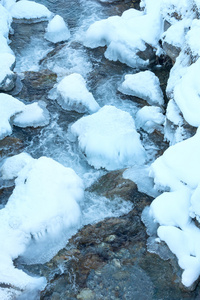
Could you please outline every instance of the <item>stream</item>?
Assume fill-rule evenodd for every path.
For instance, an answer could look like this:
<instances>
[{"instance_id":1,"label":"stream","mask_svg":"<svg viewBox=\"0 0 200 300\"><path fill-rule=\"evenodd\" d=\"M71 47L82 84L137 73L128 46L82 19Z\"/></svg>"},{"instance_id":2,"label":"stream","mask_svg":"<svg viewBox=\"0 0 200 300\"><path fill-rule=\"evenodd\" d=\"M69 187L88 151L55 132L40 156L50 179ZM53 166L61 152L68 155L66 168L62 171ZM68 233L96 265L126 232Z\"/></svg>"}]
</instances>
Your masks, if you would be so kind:
<instances>
[{"instance_id":1,"label":"stream","mask_svg":"<svg viewBox=\"0 0 200 300\"><path fill-rule=\"evenodd\" d=\"M53 44L44 39L44 33L48 22L28 23L16 21L11 25L15 32L10 37L11 41L10 45L16 56L16 64L15 71L18 75L16 88L10 94L27 103L40 100L44 101L51 116L49 125L42 128L24 128L14 127L12 135L4 143L0 150L0 166L7 157L24 151L28 153L34 158L45 156L50 157L67 167L72 168L82 179L86 188L90 187L97 179L106 174L106 170L96 170L88 164L84 155L78 147L78 143L73 141L69 131L70 125L84 115L73 111L66 111L61 108L56 101L51 99L54 85L67 75L74 73L79 73L85 78L88 88L100 106L111 105L128 112L134 118L138 110L144 106L144 102L136 98L123 95L116 90L127 74L137 73L139 69L134 69L118 62L112 62L105 59L103 48L88 49L82 45L84 33L90 25L96 21L114 15L119 15L133 3L122 3L104 4L94 0L43 0L37 2L45 5L50 11L63 17L69 28L71 35L69 41ZM93 224L109 217L118 217L131 211L134 204L117 197L111 202L107 197L99 196L92 192L86 191L84 200L81 204L82 218L79 227L61 231L57 237L46 237L32 241L22 256L18 258L17 266L23 269L23 265L43 264L49 261L58 251L64 247L69 239L81 228L87 224ZM168 146L162 140L162 136L151 134L141 131L141 139L147 154L147 166ZM161 86L166 85L169 69L164 67L152 67L161 82ZM12 190L12 183L11 186L4 186L0 198L1 207L3 208ZM138 175L142 183L143 173L138 170ZM134 5L138 9L138 1Z\"/></svg>"}]
</instances>

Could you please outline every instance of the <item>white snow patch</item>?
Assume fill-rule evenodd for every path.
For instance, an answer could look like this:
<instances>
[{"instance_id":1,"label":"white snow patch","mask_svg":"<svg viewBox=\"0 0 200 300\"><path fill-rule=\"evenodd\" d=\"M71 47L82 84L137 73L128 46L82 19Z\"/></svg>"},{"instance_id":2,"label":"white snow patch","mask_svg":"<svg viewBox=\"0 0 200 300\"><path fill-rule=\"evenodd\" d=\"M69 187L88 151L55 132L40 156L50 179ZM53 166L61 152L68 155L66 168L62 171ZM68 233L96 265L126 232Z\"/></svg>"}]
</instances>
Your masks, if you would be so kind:
<instances>
[{"instance_id":1,"label":"white snow patch","mask_svg":"<svg viewBox=\"0 0 200 300\"><path fill-rule=\"evenodd\" d=\"M44 36L45 38L46 39L54 43L58 43L59 42L68 40L70 37L70 32L67 26L67 25L62 17L58 15L56 15L49 23L46 29L46 32Z\"/></svg>"},{"instance_id":2,"label":"white snow patch","mask_svg":"<svg viewBox=\"0 0 200 300\"><path fill-rule=\"evenodd\" d=\"M125 75L125 79L124 81L118 89L118 90L124 94L129 95L135 96L145 100L150 104L155 105L161 105L164 103L162 91L160 87L160 83L158 78L153 72L149 71L143 71L145 72L141 72L134 74L129 74Z\"/></svg>"},{"instance_id":3,"label":"white snow patch","mask_svg":"<svg viewBox=\"0 0 200 300\"><path fill-rule=\"evenodd\" d=\"M154 106L145 106L137 112L135 121L136 123L136 127L138 128L142 128L149 133L151 133L156 129L160 131L162 131L162 125L163 125L165 120L165 116L163 115L162 110L160 107Z\"/></svg>"},{"instance_id":4,"label":"white snow patch","mask_svg":"<svg viewBox=\"0 0 200 300\"><path fill-rule=\"evenodd\" d=\"M74 135L78 137L78 142L81 149L86 155L89 164L90 164L96 168L105 168L109 170L112 170L136 164L143 164L145 160L145 151L141 144L140 137L135 128L134 121L130 114L119 109L113 106L105 106L98 111L98 112L80 119L71 126L71 130Z\"/></svg>"},{"instance_id":5,"label":"white snow patch","mask_svg":"<svg viewBox=\"0 0 200 300\"><path fill-rule=\"evenodd\" d=\"M82 201L83 195L83 184L81 180L72 169L63 166L50 158L42 157L36 160L25 154L21 154L7 159L5 163L2 167L4 177L11 178L17 175L15 182L15 188L6 205L0 212L0 236L3 242L1 246L0 255L0 282L13 286L19 290L24 290L39 286L38 288L44 287L46 281L42 278L34 278L26 274L13 266L12 260L16 258L23 253L33 238L36 241L45 235L57 235L63 227L70 228L77 225L80 221L80 210L78 202ZM12 163L14 167L14 172L11 168L5 168Z\"/></svg>"},{"instance_id":6,"label":"white snow patch","mask_svg":"<svg viewBox=\"0 0 200 300\"><path fill-rule=\"evenodd\" d=\"M91 113L95 112L100 108L98 104L95 100L92 94L87 90L86 83L84 79L81 75L77 73L74 73L70 75L65 77L58 83L57 88L58 96L57 100L60 105L61 105L63 109L70 110L74 110L80 112L85 112L89 111Z\"/></svg>"},{"instance_id":7,"label":"white snow patch","mask_svg":"<svg viewBox=\"0 0 200 300\"><path fill-rule=\"evenodd\" d=\"M9 11L11 14L13 18L20 19L38 19L45 18L49 19L52 15L52 14L44 5L37 3L33 1L21 0L12 5Z\"/></svg>"},{"instance_id":8,"label":"white snow patch","mask_svg":"<svg viewBox=\"0 0 200 300\"><path fill-rule=\"evenodd\" d=\"M49 123L49 115L45 108L39 107L41 106L37 103L26 105L12 96L2 93L0 93L0 139L2 139L6 136L11 134L12 132L12 128L10 122L11 117L15 116L14 120L13 119L14 124L20 127L35 126L33 127L43 126ZM16 116L15 115L17 114L20 114Z\"/></svg>"},{"instance_id":9,"label":"white snow patch","mask_svg":"<svg viewBox=\"0 0 200 300\"><path fill-rule=\"evenodd\" d=\"M50 117L49 113L46 108L46 104L44 102L40 101L25 106L24 110L20 113L15 116L13 122L13 124L19 127L29 127L27 126L36 127L48 125Z\"/></svg>"},{"instance_id":10,"label":"white snow patch","mask_svg":"<svg viewBox=\"0 0 200 300\"><path fill-rule=\"evenodd\" d=\"M151 4L150 2L145 14L142 12L132 9L124 12L121 17L117 16L110 17L107 19L96 22L90 26L85 35L84 43L86 47L94 48L107 45L107 49L105 53L105 57L116 62L118 60L132 67L143 66L147 65L150 61L141 59L137 54L140 51L144 51L146 48L145 42L159 50L158 42L163 31L162 20L160 13L160 0L159 0Z\"/></svg>"}]
</instances>

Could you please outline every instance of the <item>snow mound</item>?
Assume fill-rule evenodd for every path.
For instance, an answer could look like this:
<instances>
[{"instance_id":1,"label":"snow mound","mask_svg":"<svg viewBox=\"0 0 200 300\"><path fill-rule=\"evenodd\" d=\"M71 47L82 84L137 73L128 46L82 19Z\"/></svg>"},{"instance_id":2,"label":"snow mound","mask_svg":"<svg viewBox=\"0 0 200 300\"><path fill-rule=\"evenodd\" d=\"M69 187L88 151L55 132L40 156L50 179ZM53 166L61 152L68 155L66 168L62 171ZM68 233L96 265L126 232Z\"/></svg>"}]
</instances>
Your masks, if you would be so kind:
<instances>
[{"instance_id":1,"label":"snow mound","mask_svg":"<svg viewBox=\"0 0 200 300\"><path fill-rule=\"evenodd\" d=\"M92 94L87 90L86 83L84 79L81 75L77 73L74 73L70 75L65 77L64 77L61 81L57 86L58 97L57 99L58 103L62 106L63 109L70 110L74 110L81 113L83 112L87 112L89 111L91 113L95 112L100 108L98 104L95 100Z\"/></svg>"},{"instance_id":2,"label":"snow mound","mask_svg":"<svg viewBox=\"0 0 200 300\"><path fill-rule=\"evenodd\" d=\"M200 120L199 116L200 112L200 79L199 81L200 75L200 60L199 58L196 62L187 68L187 71L182 77L176 85L174 89L174 99L176 103L180 109L183 114L185 120L191 125L196 127L200 126Z\"/></svg>"},{"instance_id":3,"label":"snow mound","mask_svg":"<svg viewBox=\"0 0 200 300\"><path fill-rule=\"evenodd\" d=\"M38 159L34 159L24 153L7 159L1 169L5 178L17 177L15 181L15 188L6 205L0 212L0 236L3 242L1 246L0 255L0 281L5 284L13 286L18 290L23 290L39 286L44 288L45 282L44 278L33 278L26 274L21 270L15 268L12 261L24 252L32 238L36 242L41 237L48 234L58 234L59 230L64 227L67 228L75 226L80 220L80 210L78 202L82 201L83 195L83 184L81 180L72 169L63 166L50 158L42 157ZM8 167L12 164L14 169Z\"/></svg>"},{"instance_id":4,"label":"snow mound","mask_svg":"<svg viewBox=\"0 0 200 300\"><path fill-rule=\"evenodd\" d=\"M139 98L146 100L150 105L161 105L164 103L162 91L160 87L160 83L158 78L153 72L149 71L143 71L145 72L141 72L134 74L129 74L125 75L125 79L124 81L118 89L118 90L124 94L138 97Z\"/></svg>"},{"instance_id":5,"label":"snow mound","mask_svg":"<svg viewBox=\"0 0 200 300\"><path fill-rule=\"evenodd\" d=\"M8 12L6 8L4 8L0 3L0 33L6 38L8 38L8 36L10 28L12 22L12 18L9 12Z\"/></svg>"},{"instance_id":6,"label":"snow mound","mask_svg":"<svg viewBox=\"0 0 200 300\"><path fill-rule=\"evenodd\" d=\"M22 0L17 2L11 6L10 10L9 10L13 18L20 19L49 19L52 15L52 14L44 5L37 3L33 1Z\"/></svg>"},{"instance_id":7,"label":"snow mound","mask_svg":"<svg viewBox=\"0 0 200 300\"><path fill-rule=\"evenodd\" d=\"M130 114L119 109L113 106L105 106L98 111L98 112L91 115L83 117L76 122L71 126L71 130L74 135L78 137L78 142L81 149L86 155L89 164L97 168L105 168L108 170L112 170L136 164L143 164L145 160L145 151L141 144L140 137L135 128L134 121Z\"/></svg>"},{"instance_id":8,"label":"snow mound","mask_svg":"<svg viewBox=\"0 0 200 300\"><path fill-rule=\"evenodd\" d=\"M70 37L70 32L64 20L61 16L57 15L49 22L49 23L46 29L45 38L46 39L54 43L58 43L59 42L68 40Z\"/></svg>"},{"instance_id":9,"label":"snow mound","mask_svg":"<svg viewBox=\"0 0 200 300\"><path fill-rule=\"evenodd\" d=\"M29 127L27 126L36 127L48 125L50 117L49 113L45 107L46 107L46 104L43 102L41 101L37 103L36 102L25 106L24 111L16 115L13 121L13 124L19 127Z\"/></svg>"},{"instance_id":10,"label":"snow mound","mask_svg":"<svg viewBox=\"0 0 200 300\"><path fill-rule=\"evenodd\" d=\"M26 105L12 96L2 93L0 93L0 139L2 139L8 135L12 134L12 128L10 124L10 121L11 117L14 117L13 123L17 126L22 127L32 126L34 127L43 126L49 123L49 116L48 112L44 109L40 107L39 103L35 103L28 105Z\"/></svg>"},{"instance_id":11,"label":"snow mound","mask_svg":"<svg viewBox=\"0 0 200 300\"><path fill-rule=\"evenodd\" d=\"M162 130L162 125L164 124L165 118L160 107L154 106L145 106L137 112L136 118L135 120L137 128L142 128L149 133L152 133L155 129L160 130Z\"/></svg>"},{"instance_id":12,"label":"snow mound","mask_svg":"<svg viewBox=\"0 0 200 300\"><path fill-rule=\"evenodd\" d=\"M101 46L107 46L107 49L105 53L105 57L110 60L116 61L118 60L132 67L145 66L149 63L148 59L146 60L139 57L138 53L146 50L147 43L156 49L160 49L158 42L163 31L162 28L162 19L160 13L160 1L156 1L156 3L151 4L150 1L145 12L141 12L134 9L131 9L124 12L121 17L117 16L110 17L107 19L96 22L90 26L85 35L84 41L84 45L91 48L95 48Z\"/></svg>"},{"instance_id":13,"label":"snow mound","mask_svg":"<svg viewBox=\"0 0 200 300\"><path fill-rule=\"evenodd\" d=\"M200 206L199 202L200 188L200 174L199 176L200 160L199 154L200 148L200 129L198 129L196 134L192 137L173 146L167 149L162 156L157 159L152 165L150 174L154 179L157 189L169 190L158 197L151 203L149 213L153 218L160 225L157 232L159 238L166 242L171 251L177 256L180 267L184 270L182 276L182 283L189 288L198 278L200 274L200 230L191 218L195 218L200 222Z\"/></svg>"}]
</instances>

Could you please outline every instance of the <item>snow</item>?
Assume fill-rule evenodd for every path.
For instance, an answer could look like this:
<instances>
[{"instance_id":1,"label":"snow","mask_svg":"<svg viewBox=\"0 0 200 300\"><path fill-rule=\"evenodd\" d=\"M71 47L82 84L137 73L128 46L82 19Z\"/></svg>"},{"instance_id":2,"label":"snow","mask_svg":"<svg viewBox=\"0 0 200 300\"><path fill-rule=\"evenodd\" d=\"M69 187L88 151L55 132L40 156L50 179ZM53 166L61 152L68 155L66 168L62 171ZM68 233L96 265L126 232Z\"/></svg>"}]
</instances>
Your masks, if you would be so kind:
<instances>
[{"instance_id":1,"label":"snow","mask_svg":"<svg viewBox=\"0 0 200 300\"><path fill-rule=\"evenodd\" d=\"M200 162L199 154L200 148L200 129L198 129L196 134L192 137L175 145L168 148L161 157L158 158L152 165L150 175L153 176L156 188L164 190L168 189L168 191L157 197L151 204L149 213L153 218L160 225L157 232L158 235L161 240L166 242L172 252L177 256L180 267L184 270L182 276L182 283L189 288L200 275L200 244L199 240L200 236L200 231L191 218L196 218L199 222L200 218L199 193L200 189L200 178L199 174Z\"/></svg>"},{"instance_id":2,"label":"snow","mask_svg":"<svg viewBox=\"0 0 200 300\"><path fill-rule=\"evenodd\" d=\"M141 59L137 54L140 51L144 51L146 48L145 42L156 49L160 49L158 42L163 31L162 20L160 13L160 0L153 4L149 4L145 13L131 9L123 13L121 17L117 16L110 17L107 19L98 21L91 25L85 34L84 45L91 48L95 48L101 46L107 46L107 49L105 53L105 57L110 60L117 61L117 60L132 67L144 66L148 65L149 61Z\"/></svg>"},{"instance_id":3,"label":"snow","mask_svg":"<svg viewBox=\"0 0 200 300\"><path fill-rule=\"evenodd\" d=\"M24 252L32 238L36 241L46 235L58 234L59 230L64 227L68 228L76 225L80 220L80 210L78 202L82 201L83 195L83 185L82 181L72 169L63 166L50 158L44 157L38 159L34 159L24 153L7 159L1 169L4 179L12 178L17 176L15 183L15 188L6 205L0 212L0 238L5 242L1 245L0 256L0 281L5 284L15 286L16 289L30 289L37 285L39 289L44 288L46 282L44 278L31 277L13 266L12 260L16 258ZM13 169L11 168L12 163Z\"/></svg>"},{"instance_id":4,"label":"snow","mask_svg":"<svg viewBox=\"0 0 200 300\"><path fill-rule=\"evenodd\" d=\"M200 33L200 20L195 19L195 20L192 21L190 30L188 32L185 37L186 39L187 46L189 46L190 50L194 56L196 55L200 55L200 43L198 39L196 38Z\"/></svg>"},{"instance_id":5,"label":"snow","mask_svg":"<svg viewBox=\"0 0 200 300\"><path fill-rule=\"evenodd\" d=\"M181 48L184 46L185 41L185 37L186 33L191 25L192 20L190 19L184 19L176 23L169 27L167 31L163 34L164 41L173 46Z\"/></svg>"},{"instance_id":6,"label":"snow","mask_svg":"<svg viewBox=\"0 0 200 300\"><path fill-rule=\"evenodd\" d=\"M9 12L0 4L0 34L1 34L6 38L8 38L8 35L10 28L12 20L12 18Z\"/></svg>"},{"instance_id":7,"label":"snow","mask_svg":"<svg viewBox=\"0 0 200 300\"><path fill-rule=\"evenodd\" d=\"M197 127L200 125L200 120L199 116L200 112L200 71L200 59L198 59L196 63L193 64L187 68L187 72L183 75L181 79L174 89L174 99L183 114L185 120L191 125Z\"/></svg>"},{"instance_id":8,"label":"snow","mask_svg":"<svg viewBox=\"0 0 200 300\"><path fill-rule=\"evenodd\" d=\"M49 19L52 15L52 14L44 5L37 3L33 1L21 0L12 5L9 10L13 18L20 19L41 19L45 18Z\"/></svg>"},{"instance_id":9,"label":"snow","mask_svg":"<svg viewBox=\"0 0 200 300\"><path fill-rule=\"evenodd\" d=\"M65 77L58 83L57 88L58 97L57 98L58 103L62 106L63 109L70 110L74 110L78 112L88 112L92 113L97 111L100 108L98 104L95 100L92 94L88 90L86 86L86 82L83 77L79 74L78 73L74 73Z\"/></svg>"},{"instance_id":10,"label":"snow","mask_svg":"<svg viewBox=\"0 0 200 300\"><path fill-rule=\"evenodd\" d=\"M0 139L2 139L12 133L12 128L10 122L11 117L14 117L13 123L17 126L21 127L34 126L32 127L42 126L46 125L49 121L49 115L47 111L39 106L39 104L35 103L27 105L26 105L12 96L2 93L0 93ZM17 116L15 115L18 114Z\"/></svg>"},{"instance_id":11,"label":"snow","mask_svg":"<svg viewBox=\"0 0 200 300\"><path fill-rule=\"evenodd\" d=\"M61 16L57 15L56 15L49 23L46 29L46 32L44 37L48 40L54 43L58 43L59 42L68 40L70 37L70 32L64 20Z\"/></svg>"},{"instance_id":12,"label":"snow","mask_svg":"<svg viewBox=\"0 0 200 300\"><path fill-rule=\"evenodd\" d=\"M156 129L162 131L162 126L160 125L163 125L165 120L165 116L163 115L162 110L160 107L154 106L145 106L137 112L135 121L136 123L136 127L138 128L142 128L149 133L151 133Z\"/></svg>"},{"instance_id":13,"label":"snow","mask_svg":"<svg viewBox=\"0 0 200 300\"><path fill-rule=\"evenodd\" d=\"M71 127L71 131L74 136L77 136L79 146L86 156L89 164L95 167L96 169L101 168L105 168L108 170L113 170L136 164L143 164L145 160L145 152L140 140L140 137L135 128L134 121L130 114L114 107L106 105L97 112L89 116L83 117L76 122Z\"/></svg>"},{"instance_id":14,"label":"snow","mask_svg":"<svg viewBox=\"0 0 200 300\"><path fill-rule=\"evenodd\" d=\"M11 75L14 73L11 71L11 67L12 69L15 63L15 56L13 54L9 53L0 53L0 71L1 69L0 76L0 84L6 77L7 76Z\"/></svg>"},{"instance_id":15,"label":"snow","mask_svg":"<svg viewBox=\"0 0 200 300\"><path fill-rule=\"evenodd\" d=\"M149 71L143 71L145 72L141 72L134 74L129 74L125 75L125 79L121 85L118 89L118 90L124 94L129 95L135 96L142 99L146 100L149 104L154 105L161 105L164 103L162 91L160 87L160 83L158 78L153 72Z\"/></svg>"},{"instance_id":16,"label":"snow","mask_svg":"<svg viewBox=\"0 0 200 300\"><path fill-rule=\"evenodd\" d=\"M48 124L49 122L50 117L49 113L45 107L46 107L46 104L44 102L40 101L41 102L36 102L25 106L24 110L20 113L15 116L13 122L14 125L20 127L25 127L29 126L34 127L44 126Z\"/></svg>"}]
</instances>

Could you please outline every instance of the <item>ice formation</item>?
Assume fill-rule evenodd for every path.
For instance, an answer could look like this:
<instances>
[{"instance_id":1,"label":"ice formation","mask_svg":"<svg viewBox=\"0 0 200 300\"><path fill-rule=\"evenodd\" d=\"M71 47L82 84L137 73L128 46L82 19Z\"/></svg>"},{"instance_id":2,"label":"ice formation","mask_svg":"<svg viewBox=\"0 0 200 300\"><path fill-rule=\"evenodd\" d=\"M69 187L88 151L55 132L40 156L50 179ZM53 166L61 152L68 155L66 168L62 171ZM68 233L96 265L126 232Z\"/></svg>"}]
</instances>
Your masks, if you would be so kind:
<instances>
[{"instance_id":1,"label":"ice formation","mask_svg":"<svg viewBox=\"0 0 200 300\"><path fill-rule=\"evenodd\" d=\"M118 90L124 94L129 95L135 96L142 99L146 100L149 104L154 105L163 105L164 101L163 99L163 95L162 91L160 87L160 83L158 78L153 72L149 71L143 71L145 72L141 72L134 74L129 74L125 75L125 79L121 85L118 89Z\"/></svg>"},{"instance_id":2,"label":"ice formation","mask_svg":"<svg viewBox=\"0 0 200 300\"><path fill-rule=\"evenodd\" d=\"M49 22L49 23L46 29L46 32L44 37L48 40L54 43L58 43L59 42L68 40L70 37L70 32L65 22L61 16L57 15Z\"/></svg>"},{"instance_id":3,"label":"ice formation","mask_svg":"<svg viewBox=\"0 0 200 300\"><path fill-rule=\"evenodd\" d=\"M3 242L0 251L0 283L7 285L12 286L14 290L13 293L22 290L26 290L36 287L40 289L44 288L46 280L42 278L33 277L14 267L13 260L22 254L32 239L36 241L41 237L48 234L58 234L59 230L64 227L68 228L77 225L80 219L80 210L78 202L82 201L83 195L83 185L82 181L72 169L63 166L50 158L42 157L38 159L34 159L27 154L23 153L7 159L0 170L4 179L15 179L15 188L6 205L0 212L0 237ZM12 290L8 291L2 288L0 293L9 296Z\"/></svg>"},{"instance_id":4,"label":"ice formation","mask_svg":"<svg viewBox=\"0 0 200 300\"><path fill-rule=\"evenodd\" d=\"M83 117L76 122L71 126L71 130L74 135L77 136L79 145L81 149L86 155L89 164L90 164L96 168L105 168L108 170L113 170L136 164L143 164L145 161L145 151L141 143L139 135L136 130L134 121L130 114L113 106L105 106L98 111L98 112L91 115Z\"/></svg>"},{"instance_id":5,"label":"ice formation","mask_svg":"<svg viewBox=\"0 0 200 300\"><path fill-rule=\"evenodd\" d=\"M31 126L35 127L47 125L49 121L49 114L46 109L41 107L38 103L34 103L27 105L26 105L22 102L11 96L3 93L0 93L0 139L2 139L6 136L11 134L12 132L12 128L10 122L11 117L14 117L13 122L16 126L23 127Z\"/></svg>"},{"instance_id":6,"label":"ice formation","mask_svg":"<svg viewBox=\"0 0 200 300\"><path fill-rule=\"evenodd\" d=\"M62 109L70 110L74 110L80 112L88 112L92 113L97 111L100 108L98 104L95 100L92 94L87 90L86 83L84 79L81 75L77 73L74 73L70 75L65 77L58 83L57 88L58 95L57 100L59 104L64 108Z\"/></svg>"}]
</instances>

